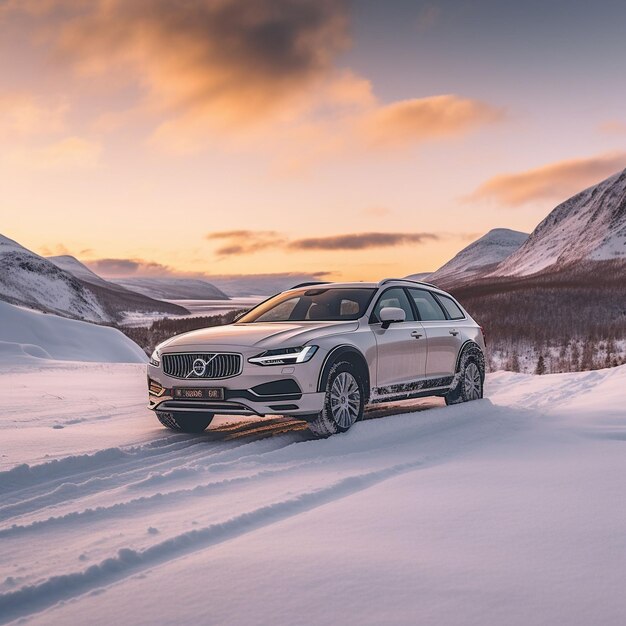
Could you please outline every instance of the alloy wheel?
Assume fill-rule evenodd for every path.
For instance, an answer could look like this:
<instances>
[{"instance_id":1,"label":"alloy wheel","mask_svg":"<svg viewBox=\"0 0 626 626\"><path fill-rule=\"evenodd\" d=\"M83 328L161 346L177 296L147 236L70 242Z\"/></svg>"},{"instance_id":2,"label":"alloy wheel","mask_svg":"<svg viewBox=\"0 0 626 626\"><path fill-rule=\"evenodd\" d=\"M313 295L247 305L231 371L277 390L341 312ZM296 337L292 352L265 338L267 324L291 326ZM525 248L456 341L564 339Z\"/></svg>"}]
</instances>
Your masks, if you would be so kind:
<instances>
[{"instance_id":1,"label":"alloy wheel","mask_svg":"<svg viewBox=\"0 0 626 626\"><path fill-rule=\"evenodd\" d=\"M355 422L359 414L361 399L361 393L357 382L353 375L348 372L342 372L337 375L333 382L330 393L330 406L333 417L340 428L347 429Z\"/></svg>"},{"instance_id":2,"label":"alloy wheel","mask_svg":"<svg viewBox=\"0 0 626 626\"><path fill-rule=\"evenodd\" d=\"M466 399L471 400L479 399L481 396L481 390L482 384L480 372L476 364L472 362L468 364L465 370L463 383Z\"/></svg>"}]
</instances>

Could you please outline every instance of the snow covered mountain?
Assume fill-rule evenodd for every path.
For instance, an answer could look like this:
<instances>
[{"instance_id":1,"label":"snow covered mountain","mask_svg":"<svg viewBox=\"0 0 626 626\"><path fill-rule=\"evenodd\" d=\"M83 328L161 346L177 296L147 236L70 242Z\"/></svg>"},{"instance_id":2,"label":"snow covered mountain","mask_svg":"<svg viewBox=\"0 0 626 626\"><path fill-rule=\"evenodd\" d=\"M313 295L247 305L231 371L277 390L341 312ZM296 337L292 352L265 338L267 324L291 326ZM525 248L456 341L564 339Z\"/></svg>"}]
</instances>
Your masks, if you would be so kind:
<instances>
[{"instance_id":1,"label":"snow covered mountain","mask_svg":"<svg viewBox=\"0 0 626 626\"><path fill-rule=\"evenodd\" d=\"M74 257L70 255L61 255L45 257L60 268L66 271L85 282L121 290L124 289L115 283L109 282L102 278Z\"/></svg>"},{"instance_id":2,"label":"snow covered mountain","mask_svg":"<svg viewBox=\"0 0 626 626\"><path fill-rule=\"evenodd\" d=\"M68 317L80 318L96 322L111 321L111 317L93 292L74 276L58 267L50 261L28 250L16 242L0 234L0 299L13 304L23 305L44 311L56 313Z\"/></svg>"},{"instance_id":3,"label":"snow covered mountain","mask_svg":"<svg viewBox=\"0 0 626 626\"><path fill-rule=\"evenodd\" d=\"M579 193L556 207L536 228L524 244L495 269L489 276L523 276L537 273L548 268L557 269L587 261L605 261L626 260L626 169Z\"/></svg>"},{"instance_id":4,"label":"snow covered mountain","mask_svg":"<svg viewBox=\"0 0 626 626\"><path fill-rule=\"evenodd\" d=\"M421 273L412 274L405 277L409 279L417 281L428 281L430 276L432 275L432 272L419 272Z\"/></svg>"},{"instance_id":5,"label":"snow covered mountain","mask_svg":"<svg viewBox=\"0 0 626 626\"><path fill-rule=\"evenodd\" d=\"M186 315L189 311L185 308L169 302L164 302L143 292L139 289L135 290L104 279L95 273L73 256L65 255L61 256L48 257L55 265L73 275L89 288L104 305L107 311L113 319L122 319L127 312L147 312L166 313L174 315Z\"/></svg>"},{"instance_id":6,"label":"snow covered mountain","mask_svg":"<svg viewBox=\"0 0 626 626\"><path fill-rule=\"evenodd\" d=\"M172 278L132 277L133 278L116 279L116 283L126 288L153 298L176 300L190 299L195 300L230 300L229 296L214 285L202 279Z\"/></svg>"},{"instance_id":7,"label":"snow covered mountain","mask_svg":"<svg viewBox=\"0 0 626 626\"><path fill-rule=\"evenodd\" d=\"M485 275L495 268L501 262L519 249L527 239L529 234L505 228L497 228L491 230L483 236L466 247L440 268L428 276L427 280L438 285L444 285L457 284L471 278Z\"/></svg>"}]
</instances>

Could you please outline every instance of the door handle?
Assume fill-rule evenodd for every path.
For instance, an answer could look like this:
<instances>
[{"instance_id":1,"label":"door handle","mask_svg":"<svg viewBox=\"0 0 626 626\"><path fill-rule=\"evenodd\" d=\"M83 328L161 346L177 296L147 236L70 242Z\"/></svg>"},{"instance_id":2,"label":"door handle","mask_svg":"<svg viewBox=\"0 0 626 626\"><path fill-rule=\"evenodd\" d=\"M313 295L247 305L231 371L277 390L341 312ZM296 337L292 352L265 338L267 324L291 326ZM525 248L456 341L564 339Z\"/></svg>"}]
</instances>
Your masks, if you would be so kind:
<instances>
[{"instance_id":1,"label":"door handle","mask_svg":"<svg viewBox=\"0 0 626 626\"><path fill-rule=\"evenodd\" d=\"M415 330L411 332L411 336L417 339L421 338L423 335L423 333L417 330Z\"/></svg>"},{"instance_id":2,"label":"door handle","mask_svg":"<svg viewBox=\"0 0 626 626\"><path fill-rule=\"evenodd\" d=\"M449 330L449 334L454 335L452 336L457 336L459 333L460 332L455 329L451 329L453 330Z\"/></svg>"}]
</instances>

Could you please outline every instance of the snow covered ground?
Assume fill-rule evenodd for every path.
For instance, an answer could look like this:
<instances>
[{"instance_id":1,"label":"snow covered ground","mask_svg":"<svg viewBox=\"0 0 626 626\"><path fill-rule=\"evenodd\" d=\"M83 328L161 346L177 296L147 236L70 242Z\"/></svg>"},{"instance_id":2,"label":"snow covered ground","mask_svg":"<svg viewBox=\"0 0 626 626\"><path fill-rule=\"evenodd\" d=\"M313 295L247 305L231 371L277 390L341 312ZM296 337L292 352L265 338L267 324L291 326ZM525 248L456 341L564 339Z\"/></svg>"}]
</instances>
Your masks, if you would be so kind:
<instances>
[{"instance_id":1,"label":"snow covered ground","mask_svg":"<svg viewBox=\"0 0 626 626\"><path fill-rule=\"evenodd\" d=\"M148 360L141 348L117 329L31 310L0 301L0 362L17 363L37 363L43 359L114 362L121 363L144 363Z\"/></svg>"},{"instance_id":2,"label":"snow covered ground","mask_svg":"<svg viewBox=\"0 0 626 626\"><path fill-rule=\"evenodd\" d=\"M539 377L501 372L489 375L487 400L449 408L432 398L380 419L377 412L345 434L321 441L311 440L300 422L280 418L237 422L220 417L202 437L168 433L145 408L145 373L142 365L41 361L36 365L0 365L0 624L25 619L27 624L452 624L623 624L626 607L623 580L626 569L626 368Z\"/></svg>"}]
</instances>

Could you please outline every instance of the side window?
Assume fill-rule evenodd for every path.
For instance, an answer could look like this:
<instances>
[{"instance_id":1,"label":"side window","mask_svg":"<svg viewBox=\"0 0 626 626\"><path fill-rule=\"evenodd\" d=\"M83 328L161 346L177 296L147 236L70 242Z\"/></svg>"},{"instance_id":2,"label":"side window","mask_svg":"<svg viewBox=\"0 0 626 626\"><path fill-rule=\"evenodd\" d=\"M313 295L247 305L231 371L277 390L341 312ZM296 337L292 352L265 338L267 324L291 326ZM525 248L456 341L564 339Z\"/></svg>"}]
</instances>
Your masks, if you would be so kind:
<instances>
[{"instance_id":1,"label":"side window","mask_svg":"<svg viewBox=\"0 0 626 626\"><path fill-rule=\"evenodd\" d=\"M389 307L395 307L403 309L405 312L407 321L415 321L415 319L410 302L403 288L390 288L383 292L374 308L371 319L372 324L380 321L379 313L382 308Z\"/></svg>"},{"instance_id":2,"label":"side window","mask_svg":"<svg viewBox=\"0 0 626 626\"><path fill-rule=\"evenodd\" d=\"M455 320L464 319L465 315L464 314L457 304L452 298L438 294L437 293L437 298L441 303L446 310L451 320Z\"/></svg>"},{"instance_id":3,"label":"side window","mask_svg":"<svg viewBox=\"0 0 626 626\"><path fill-rule=\"evenodd\" d=\"M424 321L445 320L446 318L443 310L432 294L429 291L420 289L409 288L409 291L418 311L421 320Z\"/></svg>"}]
</instances>

